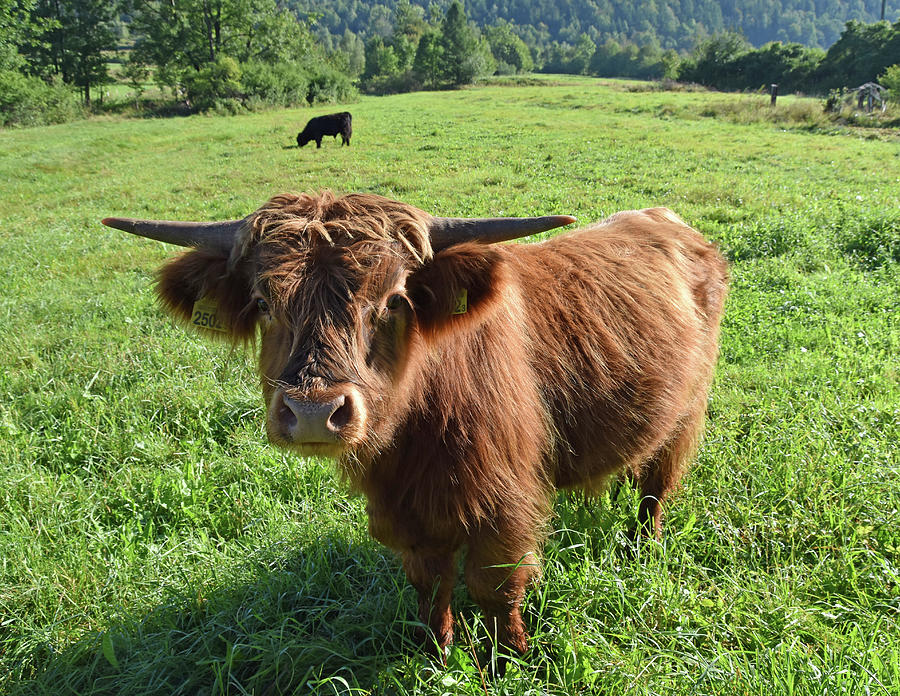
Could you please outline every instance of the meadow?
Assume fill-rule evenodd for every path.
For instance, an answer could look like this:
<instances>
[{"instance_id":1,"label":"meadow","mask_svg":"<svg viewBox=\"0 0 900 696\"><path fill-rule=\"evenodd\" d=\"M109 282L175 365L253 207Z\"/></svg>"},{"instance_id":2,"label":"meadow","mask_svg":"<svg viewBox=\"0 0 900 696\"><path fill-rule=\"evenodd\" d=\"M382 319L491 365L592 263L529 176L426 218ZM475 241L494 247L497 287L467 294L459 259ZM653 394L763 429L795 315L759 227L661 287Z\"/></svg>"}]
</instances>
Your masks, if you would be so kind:
<instances>
[{"instance_id":1,"label":"meadow","mask_svg":"<svg viewBox=\"0 0 900 696\"><path fill-rule=\"evenodd\" d=\"M296 148L294 137L309 117L339 109L322 107L223 117L130 120L109 118L0 133L0 632L0 692L15 694L898 694L900 680L900 141L895 131L821 130L794 120L734 123L720 106L749 97L636 90L633 84L569 77L540 84L363 98L353 105L354 145ZM367 535L363 501L343 490L327 460L294 458L267 445L252 350L212 343L176 324L155 304L154 270L177 250L100 226L106 215L204 220L242 217L279 191L326 189L376 192L445 216L573 214L584 224L624 209L666 205L719 244L731 263L732 283L704 445L667 515L664 539L627 549L626 532L637 510L637 494L626 486L595 501L561 494L544 556L544 578L527 595L525 615L534 647L500 676L492 671L481 615L460 585L453 604L460 626L446 668L431 661L416 646L415 598L396 559Z\"/></svg>"}]
</instances>

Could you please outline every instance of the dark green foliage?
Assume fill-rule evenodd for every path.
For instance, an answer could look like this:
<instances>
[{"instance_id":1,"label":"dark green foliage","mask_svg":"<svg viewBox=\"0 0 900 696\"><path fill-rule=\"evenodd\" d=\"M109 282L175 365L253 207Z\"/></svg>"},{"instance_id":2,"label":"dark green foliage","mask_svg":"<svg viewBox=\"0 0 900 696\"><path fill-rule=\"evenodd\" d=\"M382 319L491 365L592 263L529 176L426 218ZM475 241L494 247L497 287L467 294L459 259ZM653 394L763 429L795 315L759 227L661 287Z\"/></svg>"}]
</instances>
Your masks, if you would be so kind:
<instances>
[{"instance_id":1,"label":"dark green foliage","mask_svg":"<svg viewBox=\"0 0 900 696\"><path fill-rule=\"evenodd\" d=\"M652 42L639 46L630 43L623 46L610 39L597 47L591 59L589 70L591 74L603 77L626 77L645 79L676 78L680 59L673 49L662 51L658 44Z\"/></svg>"},{"instance_id":2,"label":"dark green foliage","mask_svg":"<svg viewBox=\"0 0 900 696\"><path fill-rule=\"evenodd\" d=\"M530 50L523 40L514 31L512 25L505 21L499 21L498 23L485 28L483 33L489 44L493 55L498 65L498 72L505 73L518 73L532 71L534 64Z\"/></svg>"},{"instance_id":3,"label":"dark green foliage","mask_svg":"<svg viewBox=\"0 0 900 696\"><path fill-rule=\"evenodd\" d=\"M689 59L683 62L679 71L679 78L684 81L695 82L712 86L726 88L726 82L733 82L737 81L734 65L738 58L748 52L752 48L743 36L735 32L723 32L700 43L696 46Z\"/></svg>"},{"instance_id":4,"label":"dark green foliage","mask_svg":"<svg viewBox=\"0 0 900 696\"><path fill-rule=\"evenodd\" d=\"M681 80L694 82L722 89L755 89L776 82L782 91L801 91L822 93L830 89L845 87L855 87L863 83L873 81L900 56L900 22L892 26L884 22L866 25L853 21L848 23L839 40L826 52L796 44L772 43L754 51L740 34L728 32L714 36L700 43L689 58L682 62L678 75Z\"/></svg>"},{"instance_id":5,"label":"dark green foliage","mask_svg":"<svg viewBox=\"0 0 900 696\"><path fill-rule=\"evenodd\" d=\"M36 0L0 0L0 70L21 69L25 62L24 56L20 54L21 49L30 45L39 31L33 11Z\"/></svg>"},{"instance_id":6,"label":"dark green foliage","mask_svg":"<svg viewBox=\"0 0 900 696\"><path fill-rule=\"evenodd\" d=\"M552 73L588 74L596 48L595 44L587 34L582 34L574 46L553 42L545 55L545 60L542 71Z\"/></svg>"},{"instance_id":7,"label":"dark green foliage","mask_svg":"<svg viewBox=\"0 0 900 696\"><path fill-rule=\"evenodd\" d=\"M470 24L462 4L459 0L454 0L449 7L442 23L440 32L441 56L441 79L449 85L459 85L471 83L477 78L492 74L494 67L490 50L474 26Z\"/></svg>"},{"instance_id":8,"label":"dark green foliage","mask_svg":"<svg viewBox=\"0 0 900 696\"><path fill-rule=\"evenodd\" d=\"M857 21L849 21L838 41L829 48L816 73L816 78L824 89L845 87L855 87L866 82L874 81L886 68L900 61L900 20L892 26L885 21L867 25Z\"/></svg>"},{"instance_id":9,"label":"dark green foliage","mask_svg":"<svg viewBox=\"0 0 900 696\"><path fill-rule=\"evenodd\" d=\"M286 106L301 103L306 99L309 92L310 78L297 64L284 62L271 64L258 60L251 60L241 65L241 74L240 81L245 100L258 99L261 103Z\"/></svg>"},{"instance_id":10,"label":"dark green foliage","mask_svg":"<svg viewBox=\"0 0 900 696\"><path fill-rule=\"evenodd\" d=\"M426 86L436 86L440 84L443 49L439 34L433 30L425 33L420 39L414 60L413 71L417 78Z\"/></svg>"},{"instance_id":11,"label":"dark green foliage","mask_svg":"<svg viewBox=\"0 0 900 696\"><path fill-rule=\"evenodd\" d=\"M399 68L399 61L395 52L391 45L386 45L383 39L378 36L374 36L366 42L365 51L365 69L362 76L364 80L373 78L378 75L391 75L397 72Z\"/></svg>"},{"instance_id":12,"label":"dark green foliage","mask_svg":"<svg viewBox=\"0 0 900 696\"><path fill-rule=\"evenodd\" d=\"M888 90L888 98L896 102L900 102L900 62L887 68L878 78L878 83Z\"/></svg>"},{"instance_id":13,"label":"dark green foliage","mask_svg":"<svg viewBox=\"0 0 900 696\"><path fill-rule=\"evenodd\" d=\"M355 96L356 90L348 75L326 64L311 67L309 77L309 89L306 99L309 104L346 102Z\"/></svg>"},{"instance_id":14,"label":"dark green foliage","mask_svg":"<svg viewBox=\"0 0 900 696\"><path fill-rule=\"evenodd\" d=\"M438 25L429 27L425 22L421 13L407 3L399 5L394 15L392 30L387 38L374 34L365 44L366 67L362 77L363 88L369 92L380 94L408 91L421 88L453 87L473 83L478 79L493 74L497 66L490 44L467 19L461 2L453 2Z\"/></svg>"},{"instance_id":15,"label":"dark green foliage","mask_svg":"<svg viewBox=\"0 0 900 696\"><path fill-rule=\"evenodd\" d=\"M241 95L241 70L236 60L226 55L218 55L215 60L204 65L200 70L187 72L182 80L190 105L199 110L207 110L213 107L217 102L229 100L236 101Z\"/></svg>"},{"instance_id":16,"label":"dark green foliage","mask_svg":"<svg viewBox=\"0 0 900 696\"><path fill-rule=\"evenodd\" d=\"M824 48L836 41L847 21L875 22L879 19L880 3L857 0L755 0L748 2L709 0L668 0L661 2L614 2L610 0L466 0L467 17L483 28L503 20L515 25L519 34L532 49L546 50L553 41L575 45L583 32L598 44L610 38L622 44L633 43L640 45L655 40L663 49L690 50L699 38L731 29L739 31L756 47L772 41L793 42ZM378 33L385 37L389 32L384 25L399 0L291 0L290 5L302 11L318 14L320 25L339 37L348 28L358 34ZM449 0L414 0L414 5L442 14L450 4ZM896 21L900 12L895 4L888 3L888 20Z\"/></svg>"},{"instance_id":17,"label":"dark green foliage","mask_svg":"<svg viewBox=\"0 0 900 696\"><path fill-rule=\"evenodd\" d=\"M31 126L65 122L82 116L84 112L75 93L71 88L59 83L49 84L36 77L29 77L12 70L0 70L0 126Z\"/></svg>"},{"instance_id":18,"label":"dark green foliage","mask_svg":"<svg viewBox=\"0 0 900 696\"><path fill-rule=\"evenodd\" d=\"M115 48L115 38L111 27L117 5L106 0L70 0L63 2L56 0L37 0L31 11L33 20L40 28L40 38L20 47L27 60L27 72L47 78L59 76L65 83L77 86L82 91L84 102L88 107L91 103L91 89L108 80L105 56L103 52Z\"/></svg>"},{"instance_id":19,"label":"dark green foliage","mask_svg":"<svg viewBox=\"0 0 900 696\"><path fill-rule=\"evenodd\" d=\"M251 4L240 0L186 0L180 3L137 3L132 28L141 35L134 49L134 59L155 66L157 79L179 93L185 92L190 108L203 111L218 107L233 111L262 104L284 105L330 101L349 98L353 93L349 76L333 65L306 26L294 14L279 6L274 0L255 0ZM345 60L345 68L349 71L349 60Z\"/></svg>"}]
</instances>

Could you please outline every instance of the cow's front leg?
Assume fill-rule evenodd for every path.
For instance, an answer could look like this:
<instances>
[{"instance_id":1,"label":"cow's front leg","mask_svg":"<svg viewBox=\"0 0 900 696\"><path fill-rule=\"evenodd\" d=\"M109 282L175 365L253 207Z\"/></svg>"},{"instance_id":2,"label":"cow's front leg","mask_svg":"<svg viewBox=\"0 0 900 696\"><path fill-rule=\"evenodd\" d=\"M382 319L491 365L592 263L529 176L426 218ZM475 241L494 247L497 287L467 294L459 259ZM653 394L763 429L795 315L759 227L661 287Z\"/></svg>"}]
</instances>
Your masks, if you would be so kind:
<instances>
[{"instance_id":1,"label":"cow's front leg","mask_svg":"<svg viewBox=\"0 0 900 696\"><path fill-rule=\"evenodd\" d=\"M494 631L499 644L524 655L528 648L528 637L522 618L520 608L527 585L539 572L538 560L532 550L536 545L530 540L514 540L492 531L481 534L470 540L465 576L470 595L479 605L485 613L489 630Z\"/></svg>"},{"instance_id":2,"label":"cow's front leg","mask_svg":"<svg viewBox=\"0 0 900 696\"><path fill-rule=\"evenodd\" d=\"M432 632L433 638L425 637L425 646L434 651L443 662L446 649L453 640L453 620L450 605L456 575L455 568L455 555L453 550L448 549L440 551L407 551L402 554L403 566L410 582L417 592L419 618Z\"/></svg>"}]
</instances>

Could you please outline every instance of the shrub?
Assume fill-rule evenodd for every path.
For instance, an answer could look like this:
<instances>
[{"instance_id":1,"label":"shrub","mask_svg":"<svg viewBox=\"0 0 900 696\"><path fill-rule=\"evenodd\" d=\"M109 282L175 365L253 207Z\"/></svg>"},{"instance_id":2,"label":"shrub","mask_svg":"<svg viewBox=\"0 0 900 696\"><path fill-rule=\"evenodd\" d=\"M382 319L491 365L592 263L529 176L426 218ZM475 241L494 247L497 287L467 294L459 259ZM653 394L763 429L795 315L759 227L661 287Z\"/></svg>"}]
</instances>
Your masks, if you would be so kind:
<instances>
[{"instance_id":1,"label":"shrub","mask_svg":"<svg viewBox=\"0 0 900 696\"><path fill-rule=\"evenodd\" d=\"M900 102L900 64L896 64L887 68L878 78L878 83L888 89L888 98L893 101Z\"/></svg>"},{"instance_id":2,"label":"shrub","mask_svg":"<svg viewBox=\"0 0 900 696\"><path fill-rule=\"evenodd\" d=\"M306 98L309 104L341 102L349 101L356 96L356 91L349 76L325 64L312 67L309 79L309 86Z\"/></svg>"},{"instance_id":3,"label":"shrub","mask_svg":"<svg viewBox=\"0 0 900 696\"><path fill-rule=\"evenodd\" d=\"M300 66L294 63L267 64L260 61L249 61L241 65L241 88L245 105L262 104L289 106L304 102L308 96L310 78Z\"/></svg>"},{"instance_id":4,"label":"shrub","mask_svg":"<svg viewBox=\"0 0 900 696\"><path fill-rule=\"evenodd\" d=\"M0 126L32 126L66 122L84 117L85 111L77 94L70 88L61 84L49 84L38 78L26 76L15 70L0 71Z\"/></svg>"},{"instance_id":5,"label":"shrub","mask_svg":"<svg viewBox=\"0 0 900 696\"><path fill-rule=\"evenodd\" d=\"M183 79L185 89L189 101L194 108L203 111L214 108L217 102L239 98L241 90L241 69L236 60L228 56L219 55L214 61L209 63L198 71L186 73Z\"/></svg>"}]
</instances>

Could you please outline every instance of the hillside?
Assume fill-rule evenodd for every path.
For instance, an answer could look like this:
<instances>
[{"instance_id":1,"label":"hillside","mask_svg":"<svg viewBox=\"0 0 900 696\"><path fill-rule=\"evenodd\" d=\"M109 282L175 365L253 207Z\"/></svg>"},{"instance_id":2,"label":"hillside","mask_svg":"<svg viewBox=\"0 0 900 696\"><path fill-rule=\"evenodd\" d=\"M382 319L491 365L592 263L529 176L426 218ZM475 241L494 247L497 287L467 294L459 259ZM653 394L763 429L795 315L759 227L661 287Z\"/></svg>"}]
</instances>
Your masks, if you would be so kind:
<instances>
[{"instance_id":1,"label":"hillside","mask_svg":"<svg viewBox=\"0 0 900 696\"><path fill-rule=\"evenodd\" d=\"M481 27L504 19L518 26L520 33L532 45L558 41L576 42L580 34L586 33L596 42L611 38L643 44L656 37L662 48L690 49L698 37L726 30L739 30L756 46L772 41L794 42L826 48L836 41L847 20L874 22L880 19L881 3L858 0L705 0L637 0L633 2L614 2L610 0L465 0L467 16ZM318 17L319 28L340 37L346 29L363 36L389 33L396 0L293 0L289 4L295 9ZM431 4L423 0L411 0L411 4L423 7L427 17L430 5L444 11L451 0L437 0ZM900 6L886 10L886 20L895 21L900 17Z\"/></svg>"}]
</instances>

